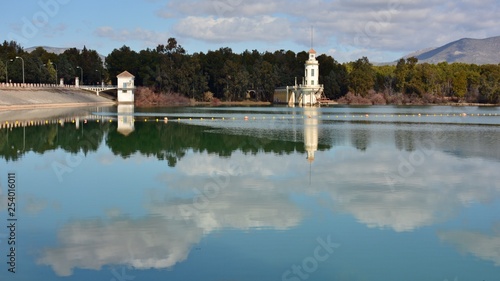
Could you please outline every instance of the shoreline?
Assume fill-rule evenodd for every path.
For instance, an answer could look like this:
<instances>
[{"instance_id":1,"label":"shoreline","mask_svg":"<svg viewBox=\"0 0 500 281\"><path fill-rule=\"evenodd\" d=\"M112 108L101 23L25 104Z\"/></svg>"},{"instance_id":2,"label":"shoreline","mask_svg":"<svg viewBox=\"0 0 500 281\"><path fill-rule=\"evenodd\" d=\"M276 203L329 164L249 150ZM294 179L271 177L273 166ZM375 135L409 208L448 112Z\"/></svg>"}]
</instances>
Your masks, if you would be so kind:
<instances>
[{"instance_id":1,"label":"shoreline","mask_svg":"<svg viewBox=\"0 0 500 281\"><path fill-rule=\"evenodd\" d=\"M500 107L500 104L493 104L473 103L451 103L431 104L382 104L378 105L368 104L341 104L339 103L334 105L343 106L364 106L368 107L375 106L406 106L410 107L435 106L445 106L464 107L470 106L485 107Z\"/></svg>"},{"instance_id":2,"label":"shoreline","mask_svg":"<svg viewBox=\"0 0 500 281\"><path fill-rule=\"evenodd\" d=\"M22 104L0 105L0 111L12 111L16 110L39 109L64 108L68 108L75 107L73 108L95 106L113 106L119 104L113 101L107 102L84 102L62 103L41 103ZM271 106L275 105L282 106L286 104L276 104L269 102L233 102L220 102L216 104L209 102L196 102L188 104L155 105L146 106L144 105L134 107L141 108L172 107L210 106L214 107L221 106ZM500 104L463 103L445 103L443 104L408 104L398 105L394 104L376 105L350 104L329 104L318 106L321 107L351 106L358 107L387 106L423 107L421 106L442 106L465 107L471 106L474 107L500 107Z\"/></svg>"},{"instance_id":3,"label":"shoreline","mask_svg":"<svg viewBox=\"0 0 500 281\"><path fill-rule=\"evenodd\" d=\"M117 103L111 101L109 102L86 102L64 103L52 103L40 104L36 103L30 104L22 104L4 105L0 105L0 111L11 111L18 110L35 109L39 109L62 108L68 108L72 107L76 108L79 107L102 106L111 106Z\"/></svg>"},{"instance_id":4,"label":"shoreline","mask_svg":"<svg viewBox=\"0 0 500 281\"><path fill-rule=\"evenodd\" d=\"M59 87L49 88L42 87L38 88L10 88L0 87L0 111L7 111L37 109L63 108L97 106L114 106L118 104L117 102L88 92L80 89ZM214 107L221 106L286 106L286 103L275 103L267 101L256 101L252 100L234 101L195 101L191 99L189 102L185 102L166 104L133 105L138 108L173 107L181 107L204 106ZM354 103L346 104L333 101L328 104L321 104L320 107L353 106L365 107L378 106L405 106L409 107L430 106L442 106L465 107L469 106L476 107L499 107L500 104L491 104L460 102L450 102L426 104L382 104L378 105L368 104L358 104Z\"/></svg>"}]
</instances>

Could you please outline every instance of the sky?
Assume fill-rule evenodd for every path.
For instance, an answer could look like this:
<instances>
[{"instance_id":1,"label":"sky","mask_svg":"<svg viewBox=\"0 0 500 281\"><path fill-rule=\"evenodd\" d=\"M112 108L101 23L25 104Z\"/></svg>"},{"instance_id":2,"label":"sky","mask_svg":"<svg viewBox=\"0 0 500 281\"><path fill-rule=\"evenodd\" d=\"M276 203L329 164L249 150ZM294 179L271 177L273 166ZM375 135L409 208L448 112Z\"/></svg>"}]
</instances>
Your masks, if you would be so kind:
<instances>
[{"instance_id":1,"label":"sky","mask_svg":"<svg viewBox=\"0 0 500 281\"><path fill-rule=\"evenodd\" d=\"M25 0L3 3L4 11L0 20L0 40L15 40L25 48L36 46L90 48L106 56L113 50L125 45L137 51L163 44L172 36L189 53L202 52L227 47L238 53L248 50L256 50L260 52L281 50L306 51L312 47L320 54L330 55L340 62L353 61L366 55L372 63L394 61L412 52L431 47L437 47L462 38L485 38L500 35L500 6L498 0L353 0L310 0L306 1L292 0L136 0L106 1L88 0L84 1L70 0Z\"/></svg>"}]
</instances>

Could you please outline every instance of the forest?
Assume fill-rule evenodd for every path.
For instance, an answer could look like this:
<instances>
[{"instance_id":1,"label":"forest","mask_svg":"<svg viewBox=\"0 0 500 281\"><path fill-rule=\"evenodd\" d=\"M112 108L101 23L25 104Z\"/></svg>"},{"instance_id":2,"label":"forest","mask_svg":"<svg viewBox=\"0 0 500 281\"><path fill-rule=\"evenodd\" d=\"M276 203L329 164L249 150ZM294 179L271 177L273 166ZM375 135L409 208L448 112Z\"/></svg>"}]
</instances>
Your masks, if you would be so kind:
<instances>
[{"instance_id":1,"label":"forest","mask_svg":"<svg viewBox=\"0 0 500 281\"><path fill-rule=\"evenodd\" d=\"M304 63L308 57L307 51L298 52L279 50L273 52L245 51L239 54L226 47L215 50L190 54L174 38L170 38L166 44L161 44L153 49L148 48L137 52L125 45L112 51L103 62L96 50L70 48L60 54L50 53L40 47L28 54L18 43L4 41L0 48L0 82L10 81L18 83L22 81L22 61L16 57L24 58L26 83L54 83L63 77L66 84L74 84L75 77L83 77L83 84L96 85L103 81L109 84L116 84L116 75L126 70L135 75L135 85L146 87L159 94L167 94L174 93L199 102L213 97L223 101L240 101L248 98L247 91L252 89L256 94L250 99L262 101L272 101L275 88L294 84L295 78L301 82L304 74ZM419 63L415 57L402 59L391 65L374 65L365 56L353 62L339 63L330 55L321 54L316 58L319 62L320 84L324 85L326 97L344 104L410 104L475 103L496 104L500 103L500 64L481 65L443 62L437 64Z\"/></svg>"}]
</instances>

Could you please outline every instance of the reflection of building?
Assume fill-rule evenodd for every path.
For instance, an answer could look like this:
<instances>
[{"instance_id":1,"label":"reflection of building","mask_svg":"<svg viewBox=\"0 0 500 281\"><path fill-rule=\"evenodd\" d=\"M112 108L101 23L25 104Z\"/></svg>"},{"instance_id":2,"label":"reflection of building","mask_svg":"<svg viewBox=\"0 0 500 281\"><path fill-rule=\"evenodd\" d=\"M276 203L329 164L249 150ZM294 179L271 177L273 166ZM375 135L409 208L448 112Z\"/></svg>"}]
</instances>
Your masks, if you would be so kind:
<instances>
[{"instance_id":1,"label":"reflection of building","mask_svg":"<svg viewBox=\"0 0 500 281\"><path fill-rule=\"evenodd\" d=\"M304 112L305 116L304 121L304 142L305 148L307 152L307 159L311 164L314 160L314 154L318 147L318 109L314 107L308 107L304 108Z\"/></svg>"},{"instance_id":2,"label":"reflection of building","mask_svg":"<svg viewBox=\"0 0 500 281\"><path fill-rule=\"evenodd\" d=\"M300 106L310 106L319 104L319 100L323 95L323 85L319 85L319 64L316 58L316 52L312 47L309 51L309 57L305 64L305 71L302 83L298 85L296 80L294 86L286 86L286 88L280 88L276 89L274 98L275 102L286 101L291 106L298 104Z\"/></svg>"},{"instance_id":3,"label":"reflection of building","mask_svg":"<svg viewBox=\"0 0 500 281\"><path fill-rule=\"evenodd\" d=\"M118 104L117 114L118 126L117 131L122 134L126 136L133 132L135 130L134 125L134 115L133 117L134 109L134 105L132 104Z\"/></svg>"}]
</instances>

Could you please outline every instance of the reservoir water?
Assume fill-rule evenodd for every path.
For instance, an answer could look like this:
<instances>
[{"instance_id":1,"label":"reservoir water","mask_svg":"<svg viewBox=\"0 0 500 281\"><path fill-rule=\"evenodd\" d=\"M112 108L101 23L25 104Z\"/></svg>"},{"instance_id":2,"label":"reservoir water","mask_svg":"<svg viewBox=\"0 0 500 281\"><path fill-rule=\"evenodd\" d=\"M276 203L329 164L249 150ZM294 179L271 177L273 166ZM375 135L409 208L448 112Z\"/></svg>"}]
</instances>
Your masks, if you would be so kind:
<instances>
[{"instance_id":1,"label":"reservoir water","mask_svg":"<svg viewBox=\"0 0 500 281\"><path fill-rule=\"evenodd\" d=\"M101 280L105 281L142 280L409 280L500 280L500 109L496 107L398 107L394 106L305 108L273 107L195 107L140 109L129 106L96 108L37 117L29 114L1 115L0 146L0 280ZM10 188L10 175L15 175L15 188ZM11 247L15 248L13 265ZM15 230L8 229L15 222Z\"/></svg>"}]
</instances>

